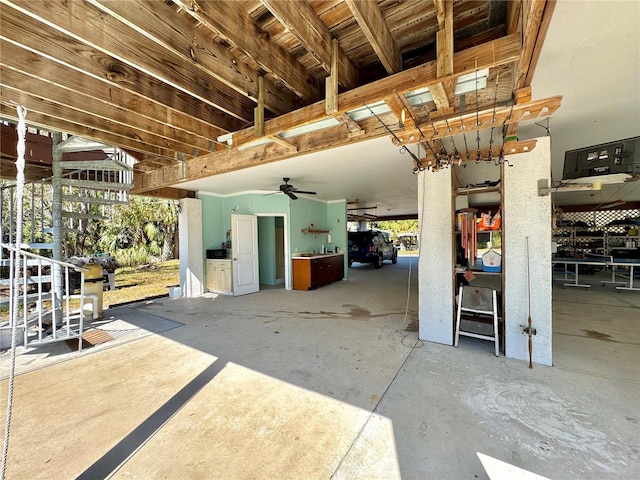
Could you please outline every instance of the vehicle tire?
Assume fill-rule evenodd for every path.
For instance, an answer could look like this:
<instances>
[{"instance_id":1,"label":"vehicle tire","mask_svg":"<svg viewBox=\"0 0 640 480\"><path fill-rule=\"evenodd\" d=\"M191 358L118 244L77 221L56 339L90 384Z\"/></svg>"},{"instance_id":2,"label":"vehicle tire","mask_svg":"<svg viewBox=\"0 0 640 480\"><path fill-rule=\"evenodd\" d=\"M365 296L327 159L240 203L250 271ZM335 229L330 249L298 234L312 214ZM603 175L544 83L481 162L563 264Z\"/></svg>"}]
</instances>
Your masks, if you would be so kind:
<instances>
[{"instance_id":1,"label":"vehicle tire","mask_svg":"<svg viewBox=\"0 0 640 480\"><path fill-rule=\"evenodd\" d=\"M376 269L378 269L382 267L383 260L382 255L383 254L380 254L375 257L374 256L373 264Z\"/></svg>"},{"instance_id":2,"label":"vehicle tire","mask_svg":"<svg viewBox=\"0 0 640 480\"><path fill-rule=\"evenodd\" d=\"M397 264L397 252L394 252L393 256L392 257L392 264Z\"/></svg>"}]
</instances>

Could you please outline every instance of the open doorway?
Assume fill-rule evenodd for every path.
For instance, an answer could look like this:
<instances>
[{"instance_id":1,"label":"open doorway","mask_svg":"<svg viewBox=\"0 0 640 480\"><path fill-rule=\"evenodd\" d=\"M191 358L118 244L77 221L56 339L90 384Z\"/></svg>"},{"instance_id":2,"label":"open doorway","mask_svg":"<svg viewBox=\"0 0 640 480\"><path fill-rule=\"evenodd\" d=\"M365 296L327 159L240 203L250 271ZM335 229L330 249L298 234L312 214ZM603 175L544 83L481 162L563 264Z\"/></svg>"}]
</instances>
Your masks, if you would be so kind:
<instances>
[{"instance_id":1,"label":"open doorway","mask_svg":"<svg viewBox=\"0 0 640 480\"><path fill-rule=\"evenodd\" d=\"M287 271L286 258L286 246L285 217L281 215L258 215L258 239L259 261L259 274L260 290L275 289L281 289L286 288Z\"/></svg>"}]
</instances>

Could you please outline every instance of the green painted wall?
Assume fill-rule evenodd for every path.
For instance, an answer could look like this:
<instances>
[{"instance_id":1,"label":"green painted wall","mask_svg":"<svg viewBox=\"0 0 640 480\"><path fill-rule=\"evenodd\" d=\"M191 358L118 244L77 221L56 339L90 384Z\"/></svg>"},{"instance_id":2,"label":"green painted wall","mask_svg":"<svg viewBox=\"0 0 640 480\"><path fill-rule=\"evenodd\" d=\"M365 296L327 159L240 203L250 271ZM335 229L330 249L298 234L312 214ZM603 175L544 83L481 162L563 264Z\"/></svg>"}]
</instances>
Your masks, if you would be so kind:
<instances>
[{"instance_id":1,"label":"green painted wall","mask_svg":"<svg viewBox=\"0 0 640 480\"><path fill-rule=\"evenodd\" d=\"M261 284L276 285L276 263L275 240L275 221L276 217L257 217L258 231L259 268L259 281Z\"/></svg>"},{"instance_id":2,"label":"green painted wall","mask_svg":"<svg viewBox=\"0 0 640 480\"><path fill-rule=\"evenodd\" d=\"M300 230L309 228L312 224L315 228L322 229L327 229L326 203L305 198L299 197L298 200L291 202L290 220L291 246L292 252L319 252L322 245L327 245L327 234L303 234Z\"/></svg>"},{"instance_id":3,"label":"green painted wall","mask_svg":"<svg viewBox=\"0 0 640 480\"><path fill-rule=\"evenodd\" d=\"M340 248L344 255L344 278L348 278L348 265L347 248L348 244L347 223L347 206L346 201L342 201L338 202L332 202L327 204L327 228L331 231L332 243L328 245L329 250L334 250L336 246Z\"/></svg>"},{"instance_id":4,"label":"green painted wall","mask_svg":"<svg viewBox=\"0 0 640 480\"><path fill-rule=\"evenodd\" d=\"M346 201L327 203L302 197L294 201L281 194L268 195L258 194L246 194L229 197L220 197L203 194L198 196L202 201L203 249L219 248L226 239L226 233L230 229L232 213L247 214L273 213L287 215L290 236L288 240L289 252L285 252L287 257L296 252L320 251L323 245L332 250L337 246L346 252L347 244L346 221ZM258 217L260 276L260 283L275 284L275 222L283 223L282 218ZM300 231L313 225L319 229L331 230L332 243L328 243L327 234L304 234ZM348 271L346 267L347 263L345 258L345 278Z\"/></svg>"},{"instance_id":5,"label":"green painted wall","mask_svg":"<svg viewBox=\"0 0 640 480\"><path fill-rule=\"evenodd\" d=\"M220 248L222 243L226 240L226 230L222 222L224 202L224 198L208 195L199 195L202 205L202 219L203 247L205 250L210 249L216 249Z\"/></svg>"}]
</instances>

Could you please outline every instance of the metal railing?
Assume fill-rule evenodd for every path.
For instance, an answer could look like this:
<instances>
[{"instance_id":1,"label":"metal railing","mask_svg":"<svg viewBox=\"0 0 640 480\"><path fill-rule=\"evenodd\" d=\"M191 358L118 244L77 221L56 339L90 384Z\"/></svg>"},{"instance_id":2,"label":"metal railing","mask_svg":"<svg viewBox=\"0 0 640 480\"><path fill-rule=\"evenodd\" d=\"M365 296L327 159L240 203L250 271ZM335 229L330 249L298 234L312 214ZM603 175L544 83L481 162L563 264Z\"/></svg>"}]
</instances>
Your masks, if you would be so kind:
<instances>
[{"instance_id":1,"label":"metal railing","mask_svg":"<svg viewBox=\"0 0 640 480\"><path fill-rule=\"evenodd\" d=\"M8 319L0 322L0 330L11 331L15 325L22 333L24 347L77 338L79 352L82 348L82 336L84 328L84 306L86 297L84 289L84 272L88 270L69 263L57 261L22 250L8 244L0 243L1 248L10 251L11 260L8 267L3 267L0 282L0 306L9 305Z\"/></svg>"}]
</instances>

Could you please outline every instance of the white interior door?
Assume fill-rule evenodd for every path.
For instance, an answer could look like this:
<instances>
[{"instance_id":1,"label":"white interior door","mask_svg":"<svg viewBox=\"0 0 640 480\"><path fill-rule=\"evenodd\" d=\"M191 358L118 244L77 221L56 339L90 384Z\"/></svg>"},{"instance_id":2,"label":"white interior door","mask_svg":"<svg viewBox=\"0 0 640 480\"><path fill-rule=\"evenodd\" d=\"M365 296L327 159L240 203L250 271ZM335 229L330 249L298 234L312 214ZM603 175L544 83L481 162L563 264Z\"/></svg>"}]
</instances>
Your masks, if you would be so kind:
<instances>
[{"instance_id":1,"label":"white interior door","mask_svg":"<svg viewBox=\"0 0 640 480\"><path fill-rule=\"evenodd\" d=\"M257 216L251 215L233 215L232 213L231 218L233 265L233 289L234 295L241 295L258 292L259 290L259 263L258 245Z\"/></svg>"}]
</instances>

